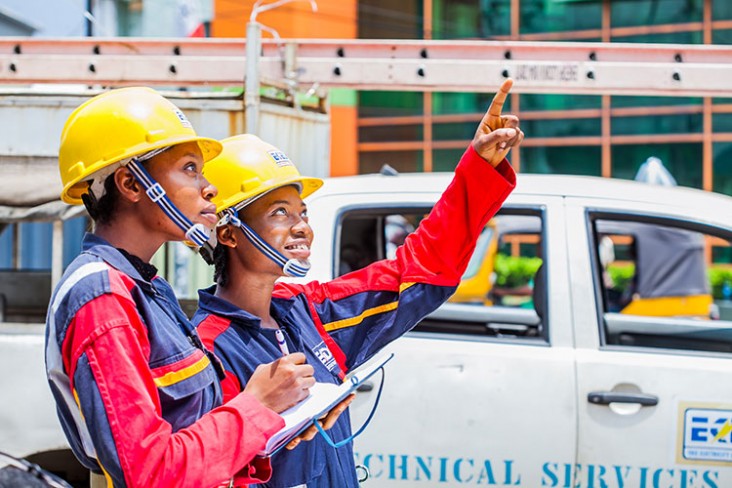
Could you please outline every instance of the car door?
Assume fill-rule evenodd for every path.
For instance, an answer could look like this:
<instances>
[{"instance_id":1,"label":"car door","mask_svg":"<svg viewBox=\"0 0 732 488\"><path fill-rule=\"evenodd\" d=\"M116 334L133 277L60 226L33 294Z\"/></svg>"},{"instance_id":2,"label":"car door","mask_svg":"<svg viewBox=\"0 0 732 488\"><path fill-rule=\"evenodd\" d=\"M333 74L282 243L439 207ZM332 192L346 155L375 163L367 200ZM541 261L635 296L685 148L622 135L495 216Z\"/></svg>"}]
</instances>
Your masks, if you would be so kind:
<instances>
[{"instance_id":1,"label":"car door","mask_svg":"<svg viewBox=\"0 0 732 488\"><path fill-rule=\"evenodd\" d=\"M709 269L700 270L689 267L687 257L696 252L704 252L703 263L708 263L716 248L729 251L730 226L704 224L704 214L666 206L640 203L567 198L567 235L576 343L579 429L577 464L565 468L575 474L575 487L732 487L732 360L732 322L719 320L718 305L711 302L711 287L684 292L698 276L705 278L713 275ZM615 242L615 261L630 261L633 275L625 286L638 286L640 279L659 278L647 292L636 288L626 295L635 306L624 303L614 308L611 298L612 277L607 274L607 257L602 258L600 242L608 237ZM640 226L659 234L677 236L642 250L642 235L626 230ZM706 317L692 311L678 311L700 299L709 301ZM672 249L684 235L697 244L697 248ZM655 261L655 269L650 269L640 260ZM559 481L545 486L570 486ZM678 290L665 297L661 290ZM619 282L622 273L615 273L615 280ZM645 299L644 292L655 296Z\"/></svg>"},{"instance_id":2,"label":"car door","mask_svg":"<svg viewBox=\"0 0 732 488\"><path fill-rule=\"evenodd\" d=\"M419 327L388 346L395 356L386 369L385 385L377 413L366 430L355 442L356 461L370 470L369 486L384 487L480 485L501 486L540 486L566 464L573 465L576 448L576 391L567 270L563 206L560 198L513 195L499 216L533 220L535 229L501 245L506 252L532 246L541 253L546 282L542 292L544 317L541 321L523 287L504 287L500 299L504 305L450 303L424 321ZM369 202L358 202L357 194L343 199L334 241L342 247L353 243L345 242L367 229L379 229L382 216L401 215L387 222L407 221L429 209L415 199L407 201L395 195L369 196ZM373 390L360 393L350 410L355 431L368 416L376 395L378 381ZM375 201L387 202L381 208ZM374 215L375 223L366 222ZM377 240L387 241L387 234Z\"/></svg>"}]
</instances>

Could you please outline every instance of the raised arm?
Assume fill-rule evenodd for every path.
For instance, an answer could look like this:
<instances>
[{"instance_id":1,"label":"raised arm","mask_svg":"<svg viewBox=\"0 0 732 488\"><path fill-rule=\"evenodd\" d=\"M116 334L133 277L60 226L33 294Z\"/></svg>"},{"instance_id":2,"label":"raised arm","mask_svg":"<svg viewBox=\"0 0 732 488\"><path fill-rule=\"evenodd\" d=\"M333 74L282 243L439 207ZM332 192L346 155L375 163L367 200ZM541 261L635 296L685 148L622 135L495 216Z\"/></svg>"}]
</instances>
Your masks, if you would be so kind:
<instances>
[{"instance_id":1,"label":"raised arm","mask_svg":"<svg viewBox=\"0 0 732 488\"><path fill-rule=\"evenodd\" d=\"M276 292L281 296L303 295L309 300L314 322L342 368L347 370L365 361L386 344L412 328L426 315L441 305L455 290L474 250L477 239L486 224L495 214L515 186L515 175L505 158L509 150L522 142L524 133L518 128L518 117L502 114L502 108L513 82L508 79L502 86L478 126L475 136L456 168L454 178L428 216L397 251L396 259L380 261L324 284L312 283L305 286L279 285Z\"/></svg>"}]
</instances>

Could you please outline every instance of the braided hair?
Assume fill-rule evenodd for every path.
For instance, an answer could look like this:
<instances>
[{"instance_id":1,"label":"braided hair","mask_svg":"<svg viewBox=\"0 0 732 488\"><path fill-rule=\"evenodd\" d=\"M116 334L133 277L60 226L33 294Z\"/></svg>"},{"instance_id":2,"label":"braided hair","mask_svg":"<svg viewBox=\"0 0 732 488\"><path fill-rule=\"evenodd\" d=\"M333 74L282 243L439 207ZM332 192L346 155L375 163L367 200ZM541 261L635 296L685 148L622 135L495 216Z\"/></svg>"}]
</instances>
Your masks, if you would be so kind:
<instances>
[{"instance_id":1,"label":"braided hair","mask_svg":"<svg viewBox=\"0 0 732 488\"><path fill-rule=\"evenodd\" d=\"M214 249L213 253L214 275L214 281L220 286L226 286L228 282L228 253L227 246L217 245Z\"/></svg>"},{"instance_id":2,"label":"braided hair","mask_svg":"<svg viewBox=\"0 0 732 488\"><path fill-rule=\"evenodd\" d=\"M114 174L110 174L104 181L104 187L105 191L102 197L97 199L91 191L82 195L82 201L89 215L96 225L103 224L107 224L112 221L119 199L119 192L114 178Z\"/></svg>"}]
</instances>

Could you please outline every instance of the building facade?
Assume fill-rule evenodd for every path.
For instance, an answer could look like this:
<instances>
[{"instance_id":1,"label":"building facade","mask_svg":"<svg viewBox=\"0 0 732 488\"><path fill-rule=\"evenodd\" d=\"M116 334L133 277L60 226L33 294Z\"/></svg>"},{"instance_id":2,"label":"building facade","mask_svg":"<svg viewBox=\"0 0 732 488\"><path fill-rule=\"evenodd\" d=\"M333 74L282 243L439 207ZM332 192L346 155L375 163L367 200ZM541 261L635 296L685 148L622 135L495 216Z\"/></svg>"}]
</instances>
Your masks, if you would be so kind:
<instances>
[{"instance_id":1,"label":"building facade","mask_svg":"<svg viewBox=\"0 0 732 488\"><path fill-rule=\"evenodd\" d=\"M468 39L643 43L732 44L732 3L721 0L407 0L396 2L384 0L318 0L318 12L312 12L307 2L296 2L261 15L257 20L278 30L282 37L393 39ZM520 116L527 137L521 148L512 154L512 162L521 172L578 174L633 179L640 165L649 157L659 157L681 185L732 194L732 100L703 98L513 94L506 110ZM331 175L375 172L386 162L401 171L450 171L454 166L493 94L487 93L355 92L336 90L333 97L333 126ZM216 0L212 35L228 37L243 36L252 2Z\"/></svg>"}]
</instances>

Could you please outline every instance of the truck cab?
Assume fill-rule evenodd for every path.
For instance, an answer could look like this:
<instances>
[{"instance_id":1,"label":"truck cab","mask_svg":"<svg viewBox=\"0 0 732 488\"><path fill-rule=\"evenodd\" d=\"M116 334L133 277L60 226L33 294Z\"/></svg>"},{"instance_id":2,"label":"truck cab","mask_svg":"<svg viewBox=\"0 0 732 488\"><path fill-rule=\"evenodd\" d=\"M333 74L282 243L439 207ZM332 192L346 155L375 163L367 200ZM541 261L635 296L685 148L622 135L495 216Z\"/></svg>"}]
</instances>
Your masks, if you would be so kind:
<instances>
[{"instance_id":1,"label":"truck cab","mask_svg":"<svg viewBox=\"0 0 732 488\"><path fill-rule=\"evenodd\" d=\"M479 243L474 260L491 259L493 269L484 299L447 302L406 335L387 347L396 355L386 369L384 391L375 418L355 443L357 461L371 472L367 486L389 487L470 485L547 487L732 487L732 388L726 386L732 370L732 323L722 296L700 314L681 307L644 307L641 312L614 309L608 298L613 276L628 289L633 279L628 273L658 274L659 289L673 288L675 302L692 302L701 295L711 302L715 276L727 272L714 259L729 254L732 231L732 198L691 189L655 187L640 183L587 177L519 175L517 187L485 232L496 247ZM306 201L315 235L309 279L329 280L348 270L388 256L390 222L399 221L414 229L450 181L451 174L376 176L331 179ZM657 241L655 269L629 251L628 230L641 226L669 236L685 235L694 244L679 252L677 239ZM376 396L374 390L361 392L351 408L355 429L365 419ZM523 283L507 277L500 267L513 258L511 274L524 276ZM684 264L684 252L703 256L701 266ZM601 256L609 234L615 260Z\"/></svg>"}]
</instances>

